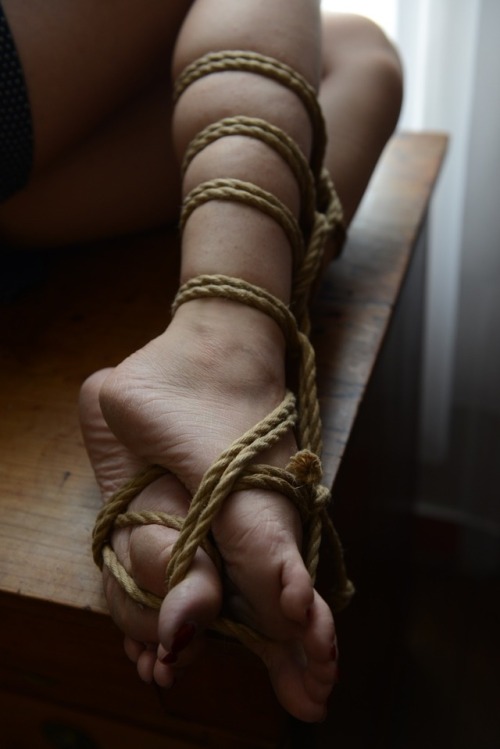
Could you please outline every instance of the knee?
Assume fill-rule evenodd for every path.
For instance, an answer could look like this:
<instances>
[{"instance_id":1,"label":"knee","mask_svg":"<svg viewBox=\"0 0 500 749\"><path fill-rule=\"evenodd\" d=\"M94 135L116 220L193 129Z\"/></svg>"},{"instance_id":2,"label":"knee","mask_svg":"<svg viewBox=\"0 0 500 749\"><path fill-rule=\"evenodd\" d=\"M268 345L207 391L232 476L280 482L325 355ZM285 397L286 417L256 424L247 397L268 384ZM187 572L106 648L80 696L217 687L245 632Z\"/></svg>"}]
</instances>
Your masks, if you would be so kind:
<instances>
[{"instance_id":1,"label":"knee","mask_svg":"<svg viewBox=\"0 0 500 749\"><path fill-rule=\"evenodd\" d=\"M363 61L369 58L392 65L393 72L401 77L401 66L399 56L396 48L380 26L367 17L353 14L345 14L325 13L322 17L323 41L325 62L327 66L334 67L341 63L342 59L357 59Z\"/></svg>"},{"instance_id":2,"label":"knee","mask_svg":"<svg viewBox=\"0 0 500 749\"><path fill-rule=\"evenodd\" d=\"M352 14L325 14L323 18L323 52L324 76L342 74L349 75L349 70L357 79L360 74L365 77L365 81L378 92L389 120L396 122L400 112L403 96L403 72L399 54L395 46L380 27L369 18Z\"/></svg>"}]
</instances>

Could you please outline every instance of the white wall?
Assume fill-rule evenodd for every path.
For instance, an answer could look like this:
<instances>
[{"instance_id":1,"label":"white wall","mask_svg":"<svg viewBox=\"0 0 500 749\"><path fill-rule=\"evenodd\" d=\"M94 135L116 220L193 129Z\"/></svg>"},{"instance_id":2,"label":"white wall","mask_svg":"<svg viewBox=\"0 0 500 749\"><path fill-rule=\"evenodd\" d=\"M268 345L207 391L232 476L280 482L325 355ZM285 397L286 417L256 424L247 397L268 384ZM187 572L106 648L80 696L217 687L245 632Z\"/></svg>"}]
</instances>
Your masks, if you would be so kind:
<instances>
[{"instance_id":1,"label":"white wall","mask_svg":"<svg viewBox=\"0 0 500 749\"><path fill-rule=\"evenodd\" d=\"M381 26L392 39L396 32L397 25L396 21L398 0L322 0L322 6L325 10L344 13L353 13L363 15L371 18Z\"/></svg>"},{"instance_id":2,"label":"white wall","mask_svg":"<svg viewBox=\"0 0 500 749\"><path fill-rule=\"evenodd\" d=\"M500 522L500 300L500 42L500 1L492 0L399 0L399 23L396 38L406 65L406 101L400 127L444 130L450 134L450 148L431 211L427 310L423 382L421 511L448 514L466 530L464 545L469 565L477 565L482 547L483 566L498 565ZM492 543L487 555L484 541L471 543L473 529L489 532Z\"/></svg>"},{"instance_id":3,"label":"white wall","mask_svg":"<svg viewBox=\"0 0 500 749\"><path fill-rule=\"evenodd\" d=\"M500 80L500 2L496 0L485 0L481 6L479 35L481 42L478 48L474 94L471 109L471 125L467 156L466 198L463 225L462 262L463 270L460 289L459 336L456 363L455 401L461 407L495 411L500 417Z\"/></svg>"},{"instance_id":4,"label":"white wall","mask_svg":"<svg viewBox=\"0 0 500 749\"><path fill-rule=\"evenodd\" d=\"M500 3L496 0L482 0L479 19L479 40L476 62L474 93L471 110L471 123L467 157L467 173L461 253L462 264L458 316L458 330L453 397L452 443L450 466L457 476L457 502L459 509L468 516L479 517L495 534L500 534L500 216L500 45L498 35L500 27Z\"/></svg>"},{"instance_id":5,"label":"white wall","mask_svg":"<svg viewBox=\"0 0 500 749\"><path fill-rule=\"evenodd\" d=\"M500 532L500 316L500 0L365 0L322 3L333 10L357 12L376 18L398 45L405 69L405 101L399 128L446 131L450 137L450 147L431 208L423 380L422 438L421 443L422 476L432 476L431 482L422 481L421 510L454 513L464 527L488 529L495 535Z\"/></svg>"},{"instance_id":6,"label":"white wall","mask_svg":"<svg viewBox=\"0 0 500 749\"><path fill-rule=\"evenodd\" d=\"M400 124L401 129L432 130L444 131L450 135L449 149L432 205L429 238L427 297L423 374L421 457L425 463L440 462L446 459L449 446L458 316L458 301L461 267L461 247L463 239L463 217L465 208L469 148L474 92L477 74L478 29L481 0L399 0L399 14L396 38L405 68L405 101Z\"/></svg>"}]
</instances>

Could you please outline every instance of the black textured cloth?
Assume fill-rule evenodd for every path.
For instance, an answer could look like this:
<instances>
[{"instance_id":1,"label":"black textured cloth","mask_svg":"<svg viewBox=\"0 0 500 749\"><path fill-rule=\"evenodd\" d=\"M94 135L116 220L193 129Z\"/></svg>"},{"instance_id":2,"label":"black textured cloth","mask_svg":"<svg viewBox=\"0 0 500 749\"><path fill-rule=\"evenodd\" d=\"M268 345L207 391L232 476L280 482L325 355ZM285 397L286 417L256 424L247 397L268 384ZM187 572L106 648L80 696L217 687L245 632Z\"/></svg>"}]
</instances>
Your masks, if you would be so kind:
<instances>
[{"instance_id":1,"label":"black textured cloth","mask_svg":"<svg viewBox=\"0 0 500 749\"><path fill-rule=\"evenodd\" d=\"M1 5L0 6L0 202L5 200L26 184L32 167L33 153L33 138L31 112L22 68L17 53L16 47Z\"/></svg>"}]
</instances>

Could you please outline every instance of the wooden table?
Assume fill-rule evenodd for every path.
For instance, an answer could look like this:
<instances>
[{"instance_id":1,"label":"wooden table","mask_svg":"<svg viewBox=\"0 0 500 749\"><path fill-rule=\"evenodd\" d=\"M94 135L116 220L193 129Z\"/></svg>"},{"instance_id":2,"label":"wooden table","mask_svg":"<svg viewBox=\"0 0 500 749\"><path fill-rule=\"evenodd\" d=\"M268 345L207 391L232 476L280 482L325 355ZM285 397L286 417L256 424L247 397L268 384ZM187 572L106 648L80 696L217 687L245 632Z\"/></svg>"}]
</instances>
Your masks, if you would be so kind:
<instances>
[{"instance_id":1,"label":"wooden table","mask_svg":"<svg viewBox=\"0 0 500 749\"><path fill-rule=\"evenodd\" d=\"M212 639L202 659L172 691L161 693L138 681L133 667L122 654L121 637L107 615L98 573L91 560L88 541L100 501L79 431L76 402L81 381L97 368L113 365L164 329L173 290L173 235L156 235L50 255L50 271L42 283L0 309L0 734L7 737L5 747L286 747L289 722L276 703L260 663L236 644ZM351 230L343 257L330 267L314 310L327 480L333 485L334 516L348 542L347 557L355 570L360 565L356 550L361 506L349 498L357 468L349 469L349 451L359 455L360 432L367 452L391 426L360 417L392 329L403 326L401 340L417 340L419 331L405 335L404 322L396 322L447 141L439 134L400 134L389 144ZM393 385L414 381L415 367L392 366L389 402L397 402ZM422 310L415 294L406 320L419 320Z\"/></svg>"}]
</instances>

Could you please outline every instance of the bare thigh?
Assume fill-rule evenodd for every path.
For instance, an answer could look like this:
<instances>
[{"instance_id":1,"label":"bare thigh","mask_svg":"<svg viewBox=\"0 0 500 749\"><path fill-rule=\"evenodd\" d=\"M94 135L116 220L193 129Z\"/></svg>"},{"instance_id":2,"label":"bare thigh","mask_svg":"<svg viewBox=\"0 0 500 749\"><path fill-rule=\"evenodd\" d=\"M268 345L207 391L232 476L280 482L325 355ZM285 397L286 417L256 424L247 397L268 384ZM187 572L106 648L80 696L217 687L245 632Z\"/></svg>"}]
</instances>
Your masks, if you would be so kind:
<instances>
[{"instance_id":1,"label":"bare thigh","mask_svg":"<svg viewBox=\"0 0 500 749\"><path fill-rule=\"evenodd\" d=\"M40 171L26 188L0 207L0 233L14 243L28 245L59 245L153 229L177 219L181 195L179 173L171 142L171 113L169 70L164 67L162 76L153 78L148 87L130 97L75 147L59 157L51 167ZM329 140L327 163L345 208L347 224L351 220L361 199L380 154L396 124L401 103L402 88L401 71L397 54L380 30L371 22L352 16L333 16L326 18L323 25L323 76L320 92L320 99L326 118Z\"/></svg>"},{"instance_id":2,"label":"bare thigh","mask_svg":"<svg viewBox=\"0 0 500 749\"><path fill-rule=\"evenodd\" d=\"M27 187L0 206L0 236L9 244L28 247L59 246L87 242L157 229L177 219L181 198L179 170L173 151L171 133L172 104L169 94L169 82L166 76L164 82L136 97L68 154L31 180Z\"/></svg>"},{"instance_id":3,"label":"bare thigh","mask_svg":"<svg viewBox=\"0 0 500 749\"><path fill-rule=\"evenodd\" d=\"M132 99L168 74L174 46L179 30L193 0L105 0L49 0L2 0L2 5L16 44L25 75L33 117L35 149L34 174L73 149Z\"/></svg>"},{"instance_id":4,"label":"bare thigh","mask_svg":"<svg viewBox=\"0 0 500 749\"><path fill-rule=\"evenodd\" d=\"M157 0L60 0L3 0L2 6L9 23L24 71L32 113L34 144L34 162L30 181L25 189L0 206L0 234L3 240L26 245L57 245L146 229L171 218L169 208L176 199L177 178L170 143L170 69L174 46L181 26L193 0L177 0L173 3Z\"/></svg>"}]
</instances>

